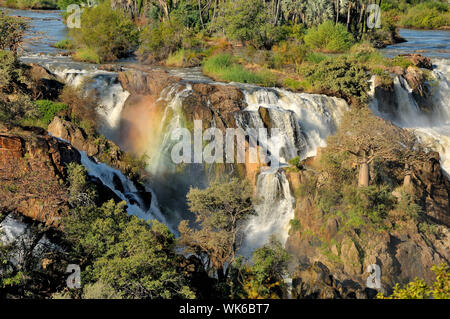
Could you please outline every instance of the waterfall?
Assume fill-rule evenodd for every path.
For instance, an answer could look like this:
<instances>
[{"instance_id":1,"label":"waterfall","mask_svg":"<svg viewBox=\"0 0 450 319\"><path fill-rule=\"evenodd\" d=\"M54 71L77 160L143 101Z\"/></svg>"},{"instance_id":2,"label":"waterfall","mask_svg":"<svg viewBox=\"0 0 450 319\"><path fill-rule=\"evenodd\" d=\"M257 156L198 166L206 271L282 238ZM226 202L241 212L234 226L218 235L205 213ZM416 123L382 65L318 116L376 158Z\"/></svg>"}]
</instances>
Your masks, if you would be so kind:
<instances>
[{"instance_id":1,"label":"waterfall","mask_svg":"<svg viewBox=\"0 0 450 319\"><path fill-rule=\"evenodd\" d=\"M244 230L246 235L240 253L246 257L250 257L253 251L268 242L269 238L273 235L284 244L287 240L289 227L289 221L294 218L294 208L295 198L292 196L289 184L283 169L269 169L267 168L258 175L256 189L256 199L255 209L258 214L250 219Z\"/></svg>"},{"instance_id":2,"label":"waterfall","mask_svg":"<svg viewBox=\"0 0 450 319\"><path fill-rule=\"evenodd\" d=\"M248 106L244 111L237 114L236 121L243 129L264 127L264 122L259 113L261 107L266 108L270 121L270 126L281 130L282 140L266 146L271 153L280 155L280 162L285 163L294 157L298 156L302 159L316 155L318 147L326 147L326 138L335 132L342 116L349 107L344 100L323 95L298 93L294 93L286 90L273 88L255 88L251 89L247 87L243 89ZM253 251L269 241L271 235L273 235L284 244L287 240L289 228L289 221L294 218L295 200L291 192L284 170L263 168L257 178L256 195L258 203L254 206L258 215L251 217L245 229L246 236L240 253L249 258Z\"/></svg>"},{"instance_id":3,"label":"waterfall","mask_svg":"<svg viewBox=\"0 0 450 319\"><path fill-rule=\"evenodd\" d=\"M437 82L432 85L432 100L433 102L431 114L425 114L418 106L405 79L398 76L394 79L394 85L396 101L398 108L394 117L390 115L383 113L378 109L378 102L375 98L371 104L371 108L376 115L392 121L401 127L411 129L422 143L429 149L440 153L442 167L447 174L450 174L450 91L449 87L450 65L450 61L445 59L432 61L436 67L433 71L433 75Z\"/></svg>"},{"instance_id":4,"label":"waterfall","mask_svg":"<svg viewBox=\"0 0 450 319\"><path fill-rule=\"evenodd\" d=\"M248 105L245 111L252 112L257 112L260 107L268 108L273 122L273 127L279 127L282 131L284 137L284 141L291 141L285 144L285 149L290 150L286 153L293 155L292 145L297 147L296 153L302 158L316 155L317 148L326 146L326 138L335 132L342 116L348 108L347 103L341 99L317 94L295 93L283 89L273 88L269 89L263 88L257 88L252 90L244 89L245 99ZM292 125L286 125L289 120L297 127L292 127ZM287 114L284 116L279 116L283 113ZM296 134L291 134L293 130ZM292 119L296 120L295 124ZM288 160L293 157L285 159Z\"/></svg>"},{"instance_id":5,"label":"waterfall","mask_svg":"<svg viewBox=\"0 0 450 319\"><path fill-rule=\"evenodd\" d=\"M88 174L97 178L106 186L110 189L122 200L127 202L127 212L138 217L146 220L155 219L167 225L172 232L176 233L176 229L169 224L161 212L154 191L144 186L145 191L139 191L134 183L130 180L121 172L103 163L99 163L87 156L86 152L80 151L82 164L87 170ZM146 197L151 199L150 205L146 204L145 201Z\"/></svg>"},{"instance_id":6,"label":"waterfall","mask_svg":"<svg viewBox=\"0 0 450 319\"><path fill-rule=\"evenodd\" d=\"M179 198L181 202L190 186L203 187L206 181L206 166L201 164L191 164L182 168L171 162L171 150L176 141L172 140L172 134L176 128L186 127L182 108L184 99L193 93L190 78L171 84L165 88L153 99L140 101L142 109L133 104L124 108L125 102L129 95L121 86L115 73L95 70L71 70L53 71L71 85L84 87L85 92L95 89L103 107L97 110L102 120L101 132L108 138L130 144L136 143L138 153L148 155L147 171L152 174L151 185L164 205L165 217L157 207L146 209L141 203L135 186L119 172L104 164L97 163L83 154L82 163L88 170L89 174L97 177L123 200L128 200L128 212L143 218L155 218L167 224L174 232L180 219L186 218L182 210L186 208L185 204L175 204L174 198ZM297 156L303 159L316 154L317 148L326 146L326 138L335 132L343 114L349 107L343 99L316 94L294 93L284 89L259 87L234 83L220 85L235 85L241 89L248 107L235 114L236 124L243 129L278 128L281 134L277 141L268 129L268 144L262 146L272 154L278 154L280 163L285 166L289 160ZM294 201L284 169L266 169L261 170L257 178L256 193L258 200L254 207L258 214L250 219L245 227L246 238L242 248L242 255L249 256L257 248L269 241L270 235L274 235L284 244L288 236L289 222L294 216ZM121 121L125 117L136 132L135 136L121 129ZM156 202L156 196L152 196L152 204ZM144 117L156 117L145 121ZM202 81L194 75L195 80Z\"/></svg>"}]
</instances>

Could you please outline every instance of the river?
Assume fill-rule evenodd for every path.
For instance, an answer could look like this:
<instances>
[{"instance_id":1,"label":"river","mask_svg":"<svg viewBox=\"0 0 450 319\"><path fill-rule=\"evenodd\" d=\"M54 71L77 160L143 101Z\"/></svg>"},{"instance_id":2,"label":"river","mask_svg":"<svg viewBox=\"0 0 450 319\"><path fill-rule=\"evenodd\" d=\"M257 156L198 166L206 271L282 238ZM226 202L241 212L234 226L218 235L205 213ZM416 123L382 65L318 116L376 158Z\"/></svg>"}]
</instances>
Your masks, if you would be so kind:
<instances>
[{"instance_id":1,"label":"river","mask_svg":"<svg viewBox=\"0 0 450 319\"><path fill-rule=\"evenodd\" d=\"M279 88L263 88L251 85L223 84L237 86L244 94L248 107L236 116L237 123L242 127L257 128L264 125L258 112L259 107L267 108L273 123L284 131L281 143L285 156L279 160L284 162L298 154L302 158L315 154L318 147L326 146L326 137L334 132L347 105L343 100L321 95L294 93ZM97 65L75 62L62 51L51 47L56 42L68 36L67 30L62 21L59 11L34 11L10 10L10 14L30 18L31 32L27 37L21 56L22 62L32 62L40 64L53 72L69 85L79 85L89 78L88 89L95 89L99 92L101 101L104 107L99 114L102 121L102 132L109 138L119 143L129 137L121 135L120 124L125 102L130 95L121 86L117 79L117 73L99 70ZM400 35L406 38L408 42L387 47L380 52L388 56L407 53L420 53L431 58L435 68L434 73L438 80L438 85L435 91L435 113L433 117L417 123L418 118L424 118L411 96L410 88L398 84L395 90L403 109L409 110L404 114L400 114L395 118L379 113L374 103L370 104L375 113L393 121L398 125L412 130L429 148L440 152L442 165L446 171L450 173L450 118L449 101L450 31L432 31L400 30ZM283 170L266 170L259 173L256 184L259 201L257 207L258 215L251 219L245 229L246 237L242 254L249 256L253 250L267 241L271 234L277 235L282 242L287 239L290 219L294 217L294 199ZM194 179L190 176L177 176L178 181L189 179L190 183L181 187L172 180L163 185L169 168L162 153L161 162L154 160L148 164L148 168L155 177L156 182L148 183L148 191L152 193L152 206L148 212L139 206L139 198L129 205L129 212L144 218L156 218L165 223L175 232L179 221L186 216L177 203L177 199L168 197L166 193L183 195L191 184L201 185L201 178ZM169 87L162 91L157 99L166 101L166 110L171 114L178 112L183 99L193 92L189 83L196 82L214 82L201 74L199 67L190 69L171 69L170 72L182 77L185 82L183 88ZM84 156L83 163L91 174L103 180L109 186L114 188L108 176L113 170ZM177 117L173 117L170 124L164 128L164 137L159 149L160 153L169 148L164 143L171 132L171 126L176 126ZM149 122L141 123L136 121L135 126L141 125L140 131L149 131ZM122 67L137 61L118 61ZM129 182L116 171L125 186ZM167 170L162 174L163 178L157 178L159 170ZM117 194L126 200L131 194ZM127 140L125 144L136 143L132 140ZM133 185L128 186L132 193Z\"/></svg>"}]
</instances>

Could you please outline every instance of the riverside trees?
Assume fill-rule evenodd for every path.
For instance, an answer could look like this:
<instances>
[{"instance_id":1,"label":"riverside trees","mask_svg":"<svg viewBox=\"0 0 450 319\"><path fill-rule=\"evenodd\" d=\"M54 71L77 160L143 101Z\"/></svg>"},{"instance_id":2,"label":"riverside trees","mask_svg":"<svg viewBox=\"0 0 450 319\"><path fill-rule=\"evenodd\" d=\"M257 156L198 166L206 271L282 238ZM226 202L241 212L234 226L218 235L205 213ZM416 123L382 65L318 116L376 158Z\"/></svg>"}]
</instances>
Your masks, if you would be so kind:
<instances>
[{"instance_id":1,"label":"riverside trees","mask_svg":"<svg viewBox=\"0 0 450 319\"><path fill-rule=\"evenodd\" d=\"M232 263L236 257L236 253L239 248L242 241L242 231L243 223L250 215L255 214L251 199L252 197L252 187L248 181L241 181L236 178L225 184L214 183L207 189L203 190L192 188L188 194L187 198L190 209L196 216L196 221L199 225L200 229L190 228L187 220L181 222L179 226L180 236L181 234L180 244L186 246L187 251L206 258L208 268L212 267L216 271L219 281L222 282L226 280L229 268L225 265Z\"/></svg>"}]
</instances>

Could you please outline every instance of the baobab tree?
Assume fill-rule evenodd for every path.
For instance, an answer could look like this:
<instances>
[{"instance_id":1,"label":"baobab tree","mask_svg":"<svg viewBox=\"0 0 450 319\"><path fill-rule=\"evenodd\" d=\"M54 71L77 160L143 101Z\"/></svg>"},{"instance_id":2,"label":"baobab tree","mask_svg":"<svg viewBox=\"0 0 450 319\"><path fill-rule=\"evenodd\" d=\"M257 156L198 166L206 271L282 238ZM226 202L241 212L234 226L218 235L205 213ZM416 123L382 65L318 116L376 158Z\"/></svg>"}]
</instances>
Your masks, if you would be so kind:
<instances>
[{"instance_id":1,"label":"baobab tree","mask_svg":"<svg viewBox=\"0 0 450 319\"><path fill-rule=\"evenodd\" d=\"M329 138L329 147L338 151L345 151L356 157L358 161L359 169L358 186L364 187L369 185L369 165L376 157L387 162L391 161L404 164L407 172L412 163L421 159L422 154L419 150L420 146L418 144L414 134L407 130L400 128L385 120L375 116L368 108L358 109L347 112L342 120L341 125L336 135Z\"/></svg>"}]
</instances>

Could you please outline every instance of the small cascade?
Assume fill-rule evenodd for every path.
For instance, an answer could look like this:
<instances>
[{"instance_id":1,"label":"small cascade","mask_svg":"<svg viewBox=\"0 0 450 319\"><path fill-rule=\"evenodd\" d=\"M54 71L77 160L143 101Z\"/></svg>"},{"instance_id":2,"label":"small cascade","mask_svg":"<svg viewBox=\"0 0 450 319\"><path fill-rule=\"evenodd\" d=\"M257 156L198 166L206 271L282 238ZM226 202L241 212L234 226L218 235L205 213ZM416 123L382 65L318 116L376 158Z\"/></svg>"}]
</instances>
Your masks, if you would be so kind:
<instances>
[{"instance_id":1,"label":"small cascade","mask_svg":"<svg viewBox=\"0 0 450 319\"><path fill-rule=\"evenodd\" d=\"M338 124L343 114L348 108L347 103L343 100L338 98L315 94L295 93L283 89L271 88L258 88L254 89L243 89L248 107L243 111L252 112L258 112L260 107L268 108L272 127L280 127L284 136L286 155L293 156L284 160L288 160L296 156L303 158L316 155L317 148L326 146L326 138L335 132ZM291 149L294 145L296 150ZM285 113L282 117L281 113Z\"/></svg>"},{"instance_id":2,"label":"small cascade","mask_svg":"<svg viewBox=\"0 0 450 319\"><path fill-rule=\"evenodd\" d=\"M374 100L371 104L371 108L376 115L391 120L398 125L412 130L421 142L431 150L434 150L440 153L442 168L450 175L450 91L449 87L450 65L450 60L441 59L432 62L437 66L433 73L437 83L432 88L432 97L433 105L431 114L425 114L418 106L405 79L399 76L394 79L394 85L396 97L396 103L398 108L395 114L395 118L379 111L378 105L378 101Z\"/></svg>"},{"instance_id":3,"label":"small cascade","mask_svg":"<svg viewBox=\"0 0 450 319\"><path fill-rule=\"evenodd\" d=\"M243 232L246 234L240 253L246 257L250 257L253 251L268 242L271 235L275 236L279 240L284 244L287 240L289 227L289 221L294 218L294 208L295 198L292 196L289 183L283 170L279 169L269 169L265 168L258 176L256 188L256 195L257 201L255 208L257 215L251 217Z\"/></svg>"},{"instance_id":4,"label":"small cascade","mask_svg":"<svg viewBox=\"0 0 450 319\"><path fill-rule=\"evenodd\" d=\"M119 171L103 163L99 163L87 156L85 152L80 152L82 165L87 169L89 175L96 177L106 186L112 190L119 198L127 202L127 212L145 220L155 219L167 225L172 232L176 233L176 229L169 225L160 210L157 199L152 190L145 187L145 192L138 190L135 184ZM150 205L146 205L144 196L150 197L151 202Z\"/></svg>"}]
</instances>

